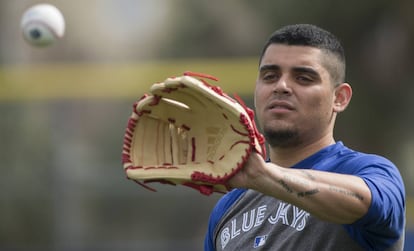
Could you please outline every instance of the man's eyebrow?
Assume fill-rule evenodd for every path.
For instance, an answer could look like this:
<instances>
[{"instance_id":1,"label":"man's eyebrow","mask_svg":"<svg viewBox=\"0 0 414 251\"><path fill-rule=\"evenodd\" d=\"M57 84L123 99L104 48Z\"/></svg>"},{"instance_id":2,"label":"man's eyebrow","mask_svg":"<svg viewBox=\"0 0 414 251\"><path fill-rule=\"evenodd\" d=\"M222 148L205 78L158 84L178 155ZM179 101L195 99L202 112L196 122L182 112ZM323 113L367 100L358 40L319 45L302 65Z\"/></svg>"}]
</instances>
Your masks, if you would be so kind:
<instances>
[{"instance_id":1,"label":"man's eyebrow","mask_svg":"<svg viewBox=\"0 0 414 251\"><path fill-rule=\"evenodd\" d=\"M292 71L298 73L305 73L310 74L310 75L319 77L320 75L316 70L310 67L307 67L300 66L296 67L293 67Z\"/></svg>"},{"instance_id":2,"label":"man's eyebrow","mask_svg":"<svg viewBox=\"0 0 414 251\"><path fill-rule=\"evenodd\" d=\"M260 66L259 71L259 72L268 71L272 71L279 70L280 68L280 66L272 64L270 65L264 65Z\"/></svg>"},{"instance_id":3,"label":"man's eyebrow","mask_svg":"<svg viewBox=\"0 0 414 251\"><path fill-rule=\"evenodd\" d=\"M305 66L294 66L291 71L295 73L305 73L310 75L316 77L320 78L320 74L314 68ZM267 64L269 65L264 65L260 66L259 71L260 72L273 71L277 71L281 69L282 68L278 65L274 64Z\"/></svg>"}]
</instances>

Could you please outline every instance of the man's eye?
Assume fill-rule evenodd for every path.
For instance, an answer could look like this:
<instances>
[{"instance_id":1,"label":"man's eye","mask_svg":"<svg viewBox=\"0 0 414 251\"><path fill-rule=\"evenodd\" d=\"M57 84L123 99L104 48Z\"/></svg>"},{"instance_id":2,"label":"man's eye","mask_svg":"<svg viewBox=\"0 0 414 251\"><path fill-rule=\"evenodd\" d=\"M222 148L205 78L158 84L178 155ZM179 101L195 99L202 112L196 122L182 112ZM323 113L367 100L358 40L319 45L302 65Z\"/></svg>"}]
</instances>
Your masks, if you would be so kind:
<instances>
[{"instance_id":1,"label":"man's eye","mask_svg":"<svg viewBox=\"0 0 414 251\"><path fill-rule=\"evenodd\" d=\"M299 82L305 83L309 83L313 82L313 79L311 77L305 76L301 75L303 76L298 76L297 79Z\"/></svg>"},{"instance_id":2,"label":"man's eye","mask_svg":"<svg viewBox=\"0 0 414 251\"><path fill-rule=\"evenodd\" d=\"M274 73L267 73L263 75L263 80L264 80L268 81L273 80L277 78L277 75Z\"/></svg>"}]
</instances>

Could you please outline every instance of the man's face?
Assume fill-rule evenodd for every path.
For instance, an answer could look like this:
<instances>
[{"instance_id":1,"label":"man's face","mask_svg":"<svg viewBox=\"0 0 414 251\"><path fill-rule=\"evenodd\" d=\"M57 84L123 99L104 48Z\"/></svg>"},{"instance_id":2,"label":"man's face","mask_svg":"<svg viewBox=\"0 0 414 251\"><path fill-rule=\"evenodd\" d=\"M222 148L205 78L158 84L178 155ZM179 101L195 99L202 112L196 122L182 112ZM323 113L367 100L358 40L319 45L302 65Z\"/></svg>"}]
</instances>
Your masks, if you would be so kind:
<instances>
[{"instance_id":1,"label":"man's face","mask_svg":"<svg viewBox=\"0 0 414 251\"><path fill-rule=\"evenodd\" d=\"M268 143L272 146L293 146L309 143L332 132L333 128L334 118L333 105L335 96L335 92L329 73L323 65L323 52L319 49L311 47L301 46L292 46L277 44L272 44L267 49L260 63L259 73L256 84L255 95L255 103L257 119L262 128Z\"/></svg>"}]
</instances>

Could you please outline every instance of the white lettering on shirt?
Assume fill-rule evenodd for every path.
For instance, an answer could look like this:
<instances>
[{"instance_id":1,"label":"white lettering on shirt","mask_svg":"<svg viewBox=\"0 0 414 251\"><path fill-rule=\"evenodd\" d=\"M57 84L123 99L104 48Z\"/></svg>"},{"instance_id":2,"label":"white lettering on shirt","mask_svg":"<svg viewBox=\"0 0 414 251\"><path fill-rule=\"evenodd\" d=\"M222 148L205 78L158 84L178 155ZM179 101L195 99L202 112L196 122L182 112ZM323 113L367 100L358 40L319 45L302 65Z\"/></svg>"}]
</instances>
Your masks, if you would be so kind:
<instances>
[{"instance_id":1,"label":"white lettering on shirt","mask_svg":"<svg viewBox=\"0 0 414 251\"><path fill-rule=\"evenodd\" d=\"M270 214L266 219L266 213L268 209L267 205L262 205L256 208L246 212L242 213L242 219L234 218L230 221L230 226L225 226L221 232L220 236L221 240L221 246L223 250L228 243L234 239L241 234L246 233L259 226L266 223L274 225L277 224L282 224L290 227L298 231L302 231L306 226L307 220L310 214L304 210L285 202L280 202L276 211L272 214Z\"/></svg>"}]
</instances>

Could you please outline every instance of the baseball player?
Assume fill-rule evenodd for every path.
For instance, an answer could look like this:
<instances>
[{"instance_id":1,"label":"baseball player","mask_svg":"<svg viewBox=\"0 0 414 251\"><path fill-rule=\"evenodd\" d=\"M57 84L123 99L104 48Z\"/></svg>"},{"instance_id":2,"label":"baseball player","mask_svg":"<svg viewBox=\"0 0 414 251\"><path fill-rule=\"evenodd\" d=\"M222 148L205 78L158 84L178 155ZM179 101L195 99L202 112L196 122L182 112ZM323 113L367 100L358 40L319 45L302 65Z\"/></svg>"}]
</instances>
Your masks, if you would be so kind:
<instances>
[{"instance_id":1,"label":"baseball player","mask_svg":"<svg viewBox=\"0 0 414 251\"><path fill-rule=\"evenodd\" d=\"M228 181L228 185L234 189L221 198L212 212L205 240L205 250L344 250L403 250L405 218L405 193L403 181L397 168L392 162L381 156L359 152L346 147L342 142L334 139L333 134L336 116L347 108L352 96L352 88L345 80L345 60L344 51L338 39L329 32L314 25L301 24L285 26L273 33L265 45L260 58L254 98L257 119L269 147L268 160L264 160L259 154L252 153L243 168Z\"/></svg>"}]
</instances>

